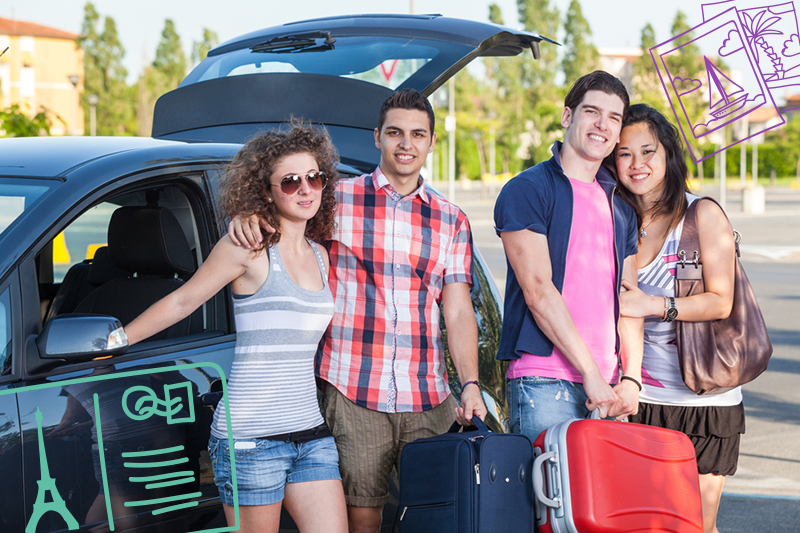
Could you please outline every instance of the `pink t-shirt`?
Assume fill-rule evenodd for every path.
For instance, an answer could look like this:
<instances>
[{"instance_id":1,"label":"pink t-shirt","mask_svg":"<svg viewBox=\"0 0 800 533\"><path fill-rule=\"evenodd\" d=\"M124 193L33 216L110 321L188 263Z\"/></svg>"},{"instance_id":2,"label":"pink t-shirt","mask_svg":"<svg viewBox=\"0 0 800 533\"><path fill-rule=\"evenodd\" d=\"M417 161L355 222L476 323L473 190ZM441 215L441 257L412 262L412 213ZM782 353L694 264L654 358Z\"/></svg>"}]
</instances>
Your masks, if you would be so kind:
<instances>
[{"instance_id":1,"label":"pink t-shirt","mask_svg":"<svg viewBox=\"0 0 800 533\"><path fill-rule=\"evenodd\" d=\"M614 239L611 209L605 192L597 182L587 183L570 179L574 196L572 224L566 262L566 270L562 295L579 334L595 360L605 380L610 383L616 383L618 374L618 360L615 352L616 326L614 311L615 278ZM549 358L524 353L520 359L511 361L507 376L511 379L528 376L551 377L582 383L582 377L557 347Z\"/></svg>"}]
</instances>

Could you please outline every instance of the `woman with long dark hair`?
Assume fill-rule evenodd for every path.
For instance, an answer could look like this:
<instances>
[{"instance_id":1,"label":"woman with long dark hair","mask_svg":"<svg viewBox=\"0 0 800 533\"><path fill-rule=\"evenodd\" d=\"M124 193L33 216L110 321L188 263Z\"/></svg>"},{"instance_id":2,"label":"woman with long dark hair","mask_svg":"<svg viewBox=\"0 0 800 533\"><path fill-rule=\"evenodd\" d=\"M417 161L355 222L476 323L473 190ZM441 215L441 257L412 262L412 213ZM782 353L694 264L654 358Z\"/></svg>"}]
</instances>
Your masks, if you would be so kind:
<instances>
[{"instance_id":1,"label":"woman with long dark hair","mask_svg":"<svg viewBox=\"0 0 800 533\"><path fill-rule=\"evenodd\" d=\"M733 474L737 467L740 437L746 428L740 387L721 394L699 396L684 384L681 376L676 343L676 321L705 321L725 318L730 314L733 302L735 249L733 231L723 211L714 202L702 201L697 206L696 217L703 268L704 293L675 299L675 271L678 260L678 249L687 207L700 199L688 192L686 181L688 172L678 131L660 112L644 104L632 105L624 121L619 143L610 157L616 169L621 194L636 208L640 223L640 240L636 264L638 271L638 288L623 282L624 291L620 296L621 315L631 317L645 317L643 372L644 390L639 394L640 404L638 414L631 417L631 421L677 430L687 434L694 444L697 456L705 533L717 533L716 519L725 476Z\"/></svg>"}]
</instances>

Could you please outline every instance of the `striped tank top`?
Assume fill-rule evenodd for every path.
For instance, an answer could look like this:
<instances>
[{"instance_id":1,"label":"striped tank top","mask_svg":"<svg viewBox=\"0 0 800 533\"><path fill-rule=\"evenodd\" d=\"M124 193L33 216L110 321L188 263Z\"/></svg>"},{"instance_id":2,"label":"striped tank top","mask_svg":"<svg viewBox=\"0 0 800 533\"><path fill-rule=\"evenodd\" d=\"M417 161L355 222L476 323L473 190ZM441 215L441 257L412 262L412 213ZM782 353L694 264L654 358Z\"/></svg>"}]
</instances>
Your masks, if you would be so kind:
<instances>
[{"instance_id":1,"label":"striped tank top","mask_svg":"<svg viewBox=\"0 0 800 533\"><path fill-rule=\"evenodd\" d=\"M318 345L332 318L334 310L333 298L328 285L328 278L321 252L315 243L308 241L316 255L324 284L323 290L311 291L298 286L285 271L277 246L268 249L270 266L267 278L257 293L233 300L237 337L233 362L227 384L231 424L234 439L249 439L311 429L323 423L317 399L314 365ZM224 403L219 402L210 431L217 438L224 439L228 436Z\"/></svg>"},{"instance_id":2,"label":"striped tank top","mask_svg":"<svg viewBox=\"0 0 800 533\"><path fill-rule=\"evenodd\" d=\"M742 400L741 387L736 388L722 394L698 396L685 385L681 376L676 339L676 322L666 323L658 316L647 316L644 325L644 352L642 374L644 389L639 396L640 401L654 404L692 406L725 406L738 405ZM668 235L659 253L651 263L638 270L638 287L647 294L660 297L675 296L675 277L679 247L683 226L683 219ZM690 205L700 197L687 194L687 200Z\"/></svg>"}]
</instances>

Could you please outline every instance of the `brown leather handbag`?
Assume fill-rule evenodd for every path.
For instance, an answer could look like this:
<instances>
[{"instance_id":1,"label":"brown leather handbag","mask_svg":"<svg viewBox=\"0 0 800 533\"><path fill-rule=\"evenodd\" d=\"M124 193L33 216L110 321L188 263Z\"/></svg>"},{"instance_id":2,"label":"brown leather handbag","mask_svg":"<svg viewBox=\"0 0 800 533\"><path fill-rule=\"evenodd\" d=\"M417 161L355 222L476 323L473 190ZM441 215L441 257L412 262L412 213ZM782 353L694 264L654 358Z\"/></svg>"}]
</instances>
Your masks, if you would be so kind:
<instances>
[{"instance_id":1,"label":"brown leather handbag","mask_svg":"<svg viewBox=\"0 0 800 533\"><path fill-rule=\"evenodd\" d=\"M773 349L765 323L755 295L739 259L739 233L733 232L736 244L733 310L727 318L703 322L676 321L678 353L683 380L688 387L699 395L722 393L753 380L766 370ZM695 201L687 208L678 253L679 259L676 270L675 291L676 297L686 297L705 292L702 274L702 263L696 219L697 205L703 200L717 201L706 197Z\"/></svg>"}]
</instances>

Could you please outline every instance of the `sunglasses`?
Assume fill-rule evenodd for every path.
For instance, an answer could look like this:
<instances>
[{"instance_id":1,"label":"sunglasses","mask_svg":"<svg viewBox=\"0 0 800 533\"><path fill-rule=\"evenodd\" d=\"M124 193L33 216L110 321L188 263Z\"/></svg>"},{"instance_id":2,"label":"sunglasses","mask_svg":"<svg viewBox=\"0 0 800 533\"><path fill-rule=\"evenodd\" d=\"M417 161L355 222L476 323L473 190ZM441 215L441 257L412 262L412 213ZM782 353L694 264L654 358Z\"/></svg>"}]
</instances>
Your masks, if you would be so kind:
<instances>
[{"instance_id":1,"label":"sunglasses","mask_svg":"<svg viewBox=\"0 0 800 533\"><path fill-rule=\"evenodd\" d=\"M327 180L327 175L321 171L320 171L310 173L305 176L295 175L291 175L283 177L279 184L270 184L273 186L279 186L283 193L289 195L295 194L300 189L304 176L310 188L317 191L321 190L326 186Z\"/></svg>"}]
</instances>

